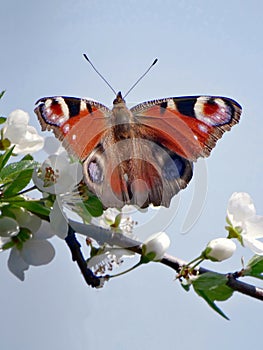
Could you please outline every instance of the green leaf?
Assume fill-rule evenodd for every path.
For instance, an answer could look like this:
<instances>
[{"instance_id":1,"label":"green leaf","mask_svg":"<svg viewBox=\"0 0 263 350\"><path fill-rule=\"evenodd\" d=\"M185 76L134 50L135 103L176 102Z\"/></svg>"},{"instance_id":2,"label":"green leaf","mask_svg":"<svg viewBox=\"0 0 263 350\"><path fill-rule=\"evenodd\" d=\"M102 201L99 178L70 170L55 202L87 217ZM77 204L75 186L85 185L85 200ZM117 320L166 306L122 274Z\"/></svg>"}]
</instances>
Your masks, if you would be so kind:
<instances>
[{"instance_id":1,"label":"green leaf","mask_svg":"<svg viewBox=\"0 0 263 350\"><path fill-rule=\"evenodd\" d=\"M30 170L25 170L23 171L14 178L12 182L5 186L3 192L3 197L6 197L16 195L28 185L31 180L33 171L32 169L28 169Z\"/></svg>"},{"instance_id":2,"label":"green leaf","mask_svg":"<svg viewBox=\"0 0 263 350\"><path fill-rule=\"evenodd\" d=\"M5 184L11 181L14 181L17 176L22 172L26 170L33 170L36 166L38 163L32 160L23 160L9 164L0 171L0 181Z\"/></svg>"},{"instance_id":3,"label":"green leaf","mask_svg":"<svg viewBox=\"0 0 263 350\"><path fill-rule=\"evenodd\" d=\"M8 204L9 205L6 205L2 207L1 208L1 212L2 216L4 216L12 218L16 220L16 218L13 212L12 211L12 205Z\"/></svg>"},{"instance_id":4,"label":"green leaf","mask_svg":"<svg viewBox=\"0 0 263 350\"><path fill-rule=\"evenodd\" d=\"M93 217L98 217L102 215L103 213L103 207L101 202L98 198L94 196L90 196L84 203L85 207L88 211Z\"/></svg>"},{"instance_id":5,"label":"green leaf","mask_svg":"<svg viewBox=\"0 0 263 350\"><path fill-rule=\"evenodd\" d=\"M209 298L205 292L201 290L201 291L198 292L199 296L201 296L208 304L213 310L219 314L224 318L227 320L229 320L229 319L223 312L214 302L213 300Z\"/></svg>"},{"instance_id":6,"label":"green leaf","mask_svg":"<svg viewBox=\"0 0 263 350\"><path fill-rule=\"evenodd\" d=\"M0 174L2 170L12 155L13 150L15 146L12 147L4 153L5 154L0 155Z\"/></svg>"},{"instance_id":7,"label":"green leaf","mask_svg":"<svg viewBox=\"0 0 263 350\"><path fill-rule=\"evenodd\" d=\"M48 220L49 220L50 209L46 207L44 201L42 200L27 200L20 196L16 196L18 197L13 197L8 199L9 203L17 207L22 207L26 209L32 213L35 214L43 219Z\"/></svg>"},{"instance_id":8,"label":"green leaf","mask_svg":"<svg viewBox=\"0 0 263 350\"><path fill-rule=\"evenodd\" d=\"M180 283L182 287L185 291L189 292L190 290L191 285L189 284L185 284L182 282L180 282Z\"/></svg>"},{"instance_id":9,"label":"green leaf","mask_svg":"<svg viewBox=\"0 0 263 350\"><path fill-rule=\"evenodd\" d=\"M7 90L3 90L0 94L0 100L2 98L6 91Z\"/></svg>"},{"instance_id":10,"label":"green leaf","mask_svg":"<svg viewBox=\"0 0 263 350\"><path fill-rule=\"evenodd\" d=\"M28 154L24 156L21 160L34 160L33 156L30 154Z\"/></svg>"},{"instance_id":11,"label":"green leaf","mask_svg":"<svg viewBox=\"0 0 263 350\"><path fill-rule=\"evenodd\" d=\"M220 315L226 319L228 318L222 311L213 301L224 301L231 297L233 293L232 289L226 285L227 279L225 275L211 272L208 272L201 275L195 280L193 282L193 287L197 294L203 298L213 310L220 314Z\"/></svg>"},{"instance_id":12,"label":"green leaf","mask_svg":"<svg viewBox=\"0 0 263 350\"><path fill-rule=\"evenodd\" d=\"M0 124L1 124L5 123L6 119L6 117L1 116L0 119Z\"/></svg>"},{"instance_id":13,"label":"green leaf","mask_svg":"<svg viewBox=\"0 0 263 350\"><path fill-rule=\"evenodd\" d=\"M50 213L50 209L45 207L42 202L28 200L20 204L23 207L34 214L35 214L46 219L48 218Z\"/></svg>"},{"instance_id":14,"label":"green leaf","mask_svg":"<svg viewBox=\"0 0 263 350\"><path fill-rule=\"evenodd\" d=\"M244 270L244 276L251 276L256 278L263 279L263 256L255 255L249 260L249 261L245 269Z\"/></svg>"}]
</instances>

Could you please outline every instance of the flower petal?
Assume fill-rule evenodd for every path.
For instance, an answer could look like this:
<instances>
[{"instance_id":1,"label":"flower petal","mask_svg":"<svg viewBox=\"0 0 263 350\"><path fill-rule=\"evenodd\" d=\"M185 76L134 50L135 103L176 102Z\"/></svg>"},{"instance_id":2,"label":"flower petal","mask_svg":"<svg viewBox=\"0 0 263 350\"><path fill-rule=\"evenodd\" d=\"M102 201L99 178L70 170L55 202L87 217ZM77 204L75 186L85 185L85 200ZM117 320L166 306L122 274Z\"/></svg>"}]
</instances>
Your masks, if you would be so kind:
<instances>
[{"instance_id":1,"label":"flower petal","mask_svg":"<svg viewBox=\"0 0 263 350\"><path fill-rule=\"evenodd\" d=\"M28 126L23 136L20 140L19 142L15 142L10 139L12 143L16 144L14 151L17 154L22 154L33 153L38 151L42 149L44 145L44 138L38 134L35 128L31 126Z\"/></svg>"},{"instance_id":2,"label":"flower petal","mask_svg":"<svg viewBox=\"0 0 263 350\"><path fill-rule=\"evenodd\" d=\"M252 250L255 254L259 255L263 255L263 242L260 241L249 237L246 236L248 235L243 235L242 237L243 245L248 248Z\"/></svg>"},{"instance_id":3,"label":"flower petal","mask_svg":"<svg viewBox=\"0 0 263 350\"><path fill-rule=\"evenodd\" d=\"M8 267L10 271L11 272L19 279L22 281L26 278L25 277L24 271L28 270L29 268L29 264L26 263L21 256L19 251L15 248L13 248L10 253L8 261Z\"/></svg>"},{"instance_id":4,"label":"flower petal","mask_svg":"<svg viewBox=\"0 0 263 350\"><path fill-rule=\"evenodd\" d=\"M9 125L5 128L4 129L4 137L8 138L12 144L19 144L20 142L23 138L26 132L27 128L27 126L22 124L15 125L11 124L13 125Z\"/></svg>"},{"instance_id":5,"label":"flower petal","mask_svg":"<svg viewBox=\"0 0 263 350\"><path fill-rule=\"evenodd\" d=\"M254 238L254 239L263 237L263 216L256 215L246 220L244 224L245 231L245 235L249 235L250 238Z\"/></svg>"},{"instance_id":6,"label":"flower petal","mask_svg":"<svg viewBox=\"0 0 263 350\"><path fill-rule=\"evenodd\" d=\"M44 220L42 220L40 228L33 234L34 239L39 240L47 239L52 237L53 235L54 237L54 233L51 227L50 223Z\"/></svg>"},{"instance_id":7,"label":"flower petal","mask_svg":"<svg viewBox=\"0 0 263 350\"><path fill-rule=\"evenodd\" d=\"M213 261L222 261L227 259L231 257L235 251L236 250L236 246L234 242L230 239L224 238L218 238L212 240L208 243L206 248L204 252L203 253L206 259L209 259Z\"/></svg>"},{"instance_id":8,"label":"flower petal","mask_svg":"<svg viewBox=\"0 0 263 350\"><path fill-rule=\"evenodd\" d=\"M53 246L49 241L45 240L36 240L32 239L24 243L23 248L21 251L21 255L23 259L27 264L36 266L48 264L54 257L55 255L55 250Z\"/></svg>"},{"instance_id":9,"label":"flower petal","mask_svg":"<svg viewBox=\"0 0 263 350\"><path fill-rule=\"evenodd\" d=\"M32 233L37 231L40 228L41 224L41 219L37 216L31 213L23 208L16 208L12 209L12 211L15 215L17 221L20 227L23 227L29 229Z\"/></svg>"},{"instance_id":10,"label":"flower petal","mask_svg":"<svg viewBox=\"0 0 263 350\"><path fill-rule=\"evenodd\" d=\"M65 239L68 233L68 224L67 219L60 205L58 200L57 199L54 203L53 208L50 214L50 224L53 231L57 236L63 239Z\"/></svg>"},{"instance_id":11,"label":"flower petal","mask_svg":"<svg viewBox=\"0 0 263 350\"><path fill-rule=\"evenodd\" d=\"M88 262L87 266L94 271L95 271L95 274L101 274L99 275L105 274L106 270L110 271L115 267L120 266L123 262L123 258L129 258L134 257L135 253L132 252L125 249L119 248L115 248L105 247L105 249L99 253L88 260Z\"/></svg>"},{"instance_id":12,"label":"flower petal","mask_svg":"<svg viewBox=\"0 0 263 350\"><path fill-rule=\"evenodd\" d=\"M7 217L4 217L0 218L0 225L1 229L0 236L5 237L9 237L18 233L19 231L19 226L17 222L17 221L12 218Z\"/></svg>"},{"instance_id":13,"label":"flower petal","mask_svg":"<svg viewBox=\"0 0 263 350\"><path fill-rule=\"evenodd\" d=\"M233 226L242 226L242 223L247 219L256 214L256 210L254 205L252 199L248 193L242 192L234 192L230 198L228 203L227 214Z\"/></svg>"},{"instance_id":14,"label":"flower petal","mask_svg":"<svg viewBox=\"0 0 263 350\"><path fill-rule=\"evenodd\" d=\"M29 120L30 118L28 113L20 109L17 109L10 113L10 114L7 119L7 124L10 125L18 125L16 124L24 125L28 125Z\"/></svg>"},{"instance_id":15,"label":"flower petal","mask_svg":"<svg viewBox=\"0 0 263 350\"><path fill-rule=\"evenodd\" d=\"M160 232L150 235L143 245L144 247L144 255L148 255L152 253L156 254L155 255L153 260L156 261L161 260L166 252L170 245L170 239L168 235L164 232Z\"/></svg>"},{"instance_id":16,"label":"flower petal","mask_svg":"<svg viewBox=\"0 0 263 350\"><path fill-rule=\"evenodd\" d=\"M17 154L23 154L32 153L37 151L43 148L44 142L44 138L38 134L35 128L28 125L29 119L29 114L21 110L16 110L11 113L7 119L7 124L3 131L6 138L8 138L15 147L14 152Z\"/></svg>"},{"instance_id":17,"label":"flower petal","mask_svg":"<svg viewBox=\"0 0 263 350\"><path fill-rule=\"evenodd\" d=\"M44 141L44 147L43 149L48 155L55 154L58 150L61 144L59 140L58 140L52 136L48 137L46 137Z\"/></svg>"}]
</instances>

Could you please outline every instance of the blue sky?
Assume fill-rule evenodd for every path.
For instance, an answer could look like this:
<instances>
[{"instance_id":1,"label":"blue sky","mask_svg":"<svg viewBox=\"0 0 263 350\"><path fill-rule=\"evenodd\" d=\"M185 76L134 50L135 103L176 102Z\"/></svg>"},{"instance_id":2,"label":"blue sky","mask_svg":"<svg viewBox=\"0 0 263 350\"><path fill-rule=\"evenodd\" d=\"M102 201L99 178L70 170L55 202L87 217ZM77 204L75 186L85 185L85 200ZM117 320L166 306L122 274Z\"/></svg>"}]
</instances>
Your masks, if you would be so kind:
<instances>
[{"instance_id":1,"label":"blue sky","mask_svg":"<svg viewBox=\"0 0 263 350\"><path fill-rule=\"evenodd\" d=\"M0 4L0 89L6 89L7 93L1 103L1 115L7 115L18 107L30 112L32 123L40 130L33 112L35 100L43 96L62 95L91 97L110 107L115 97L81 56L85 51L116 90L126 92L156 56L160 60L148 76L127 97L128 106L160 97L206 94L227 96L236 99L243 107L242 121L221 139L208 160L199 162L193 183L180 194L178 209L176 199L170 209L139 216L138 235L143 238L160 226L170 235L172 242L169 253L187 260L195 257L210 239L227 235L224 229L227 200L234 191L246 191L253 197L258 213L263 215L263 183L261 179L263 168L262 152L263 140L262 134L263 28L262 16L263 6L262 1L185 1L181 0L99 1L69 0L23 1L7 0ZM77 268L71 261L66 245L55 238L56 258L51 264L42 268L31 268L23 284L11 275L6 266L7 254L1 254L1 343L3 349L14 350L22 348L32 349L103 349L174 348L186 349L211 347L218 349L235 347L242 349L258 345L260 339L256 332L256 325L262 321L261 303L238 294L221 306L231 319L228 323L208 308L204 302L192 292L186 294L174 279L174 273L166 267L153 263L113 281L100 291L94 291L85 285ZM247 260L252 254L241 247L233 259L221 265L206 263L206 267L225 272L239 269L242 255ZM185 220L194 194L199 188L207 196L189 222ZM195 220L195 226L185 231Z\"/></svg>"}]
</instances>

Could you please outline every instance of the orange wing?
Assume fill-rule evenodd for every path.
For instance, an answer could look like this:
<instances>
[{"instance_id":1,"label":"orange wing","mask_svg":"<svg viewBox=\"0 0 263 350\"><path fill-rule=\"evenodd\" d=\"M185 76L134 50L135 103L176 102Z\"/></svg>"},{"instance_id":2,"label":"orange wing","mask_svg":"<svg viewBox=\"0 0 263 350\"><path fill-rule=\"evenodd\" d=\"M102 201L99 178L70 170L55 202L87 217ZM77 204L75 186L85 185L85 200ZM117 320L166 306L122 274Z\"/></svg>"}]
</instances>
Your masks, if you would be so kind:
<instances>
[{"instance_id":1,"label":"orange wing","mask_svg":"<svg viewBox=\"0 0 263 350\"><path fill-rule=\"evenodd\" d=\"M169 98L151 101L140 104L132 108L131 111L139 122L151 128L153 133L158 141L164 146L181 156L191 161L195 161L199 156L204 157L208 156L219 138L234 125L238 123L242 109L240 105L232 99L224 97L197 96L187 97Z\"/></svg>"},{"instance_id":2,"label":"orange wing","mask_svg":"<svg viewBox=\"0 0 263 350\"><path fill-rule=\"evenodd\" d=\"M109 109L103 105L94 101L70 97L46 97L36 101L38 105L35 110L42 127L42 130L53 130L57 138L63 141L63 144L67 150L74 153L80 160L84 160L87 156L98 143L101 137L105 132L107 128L107 120L111 113Z\"/></svg>"}]
</instances>

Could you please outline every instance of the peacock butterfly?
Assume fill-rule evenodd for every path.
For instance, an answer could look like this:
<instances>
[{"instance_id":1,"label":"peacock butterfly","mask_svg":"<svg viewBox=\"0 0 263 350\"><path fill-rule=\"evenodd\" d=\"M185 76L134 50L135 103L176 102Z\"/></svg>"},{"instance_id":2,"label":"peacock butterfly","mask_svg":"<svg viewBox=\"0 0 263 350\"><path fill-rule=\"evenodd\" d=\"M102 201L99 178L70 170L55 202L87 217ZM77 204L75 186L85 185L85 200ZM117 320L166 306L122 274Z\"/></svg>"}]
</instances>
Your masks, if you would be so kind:
<instances>
[{"instance_id":1,"label":"peacock butterfly","mask_svg":"<svg viewBox=\"0 0 263 350\"><path fill-rule=\"evenodd\" d=\"M219 138L234 125L238 123L241 112L241 106L230 98L215 96L198 96L167 98L145 102L128 109L120 91L113 102L112 110L95 101L71 97L45 97L37 101L38 105L35 110L43 130L53 130L57 138L63 141L64 146L79 158L83 164L84 179L89 189L99 197L105 207L115 207L120 208L126 204L133 204L143 208L153 205L169 207L171 198L188 184L192 177L193 171L193 162L199 157L207 157Z\"/></svg>"}]
</instances>

